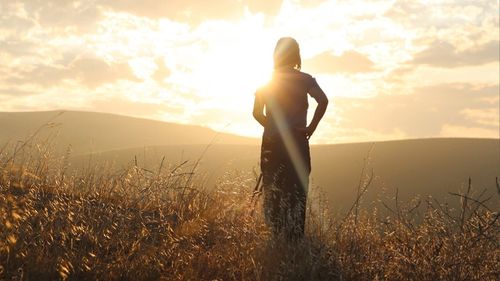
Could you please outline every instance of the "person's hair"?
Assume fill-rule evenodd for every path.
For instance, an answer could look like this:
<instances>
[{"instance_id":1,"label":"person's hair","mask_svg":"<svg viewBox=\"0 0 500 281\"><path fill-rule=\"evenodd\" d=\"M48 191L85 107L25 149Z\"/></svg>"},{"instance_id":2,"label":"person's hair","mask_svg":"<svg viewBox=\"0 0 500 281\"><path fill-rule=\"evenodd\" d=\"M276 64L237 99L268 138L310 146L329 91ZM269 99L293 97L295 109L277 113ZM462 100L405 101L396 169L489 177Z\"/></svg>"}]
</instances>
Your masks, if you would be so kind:
<instances>
[{"instance_id":1,"label":"person's hair","mask_svg":"<svg viewBox=\"0 0 500 281\"><path fill-rule=\"evenodd\" d=\"M274 67L275 69L283 67L292 67L296 69L300 70L301 66L301 62L300 51L299 46L296 40L290 37L284 37L279 39L276 45L274 52Z\"/></svg>"}]
</instances>

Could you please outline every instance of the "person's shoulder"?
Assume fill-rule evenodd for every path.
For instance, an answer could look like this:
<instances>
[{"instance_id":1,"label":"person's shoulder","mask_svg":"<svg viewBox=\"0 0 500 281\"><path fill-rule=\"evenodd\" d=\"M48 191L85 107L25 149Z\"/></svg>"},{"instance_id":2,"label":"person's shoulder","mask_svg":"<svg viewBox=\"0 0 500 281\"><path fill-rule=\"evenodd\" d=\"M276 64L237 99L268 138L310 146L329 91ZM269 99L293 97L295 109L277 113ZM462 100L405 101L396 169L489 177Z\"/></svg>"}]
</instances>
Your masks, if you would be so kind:
<instances>
[{"instance_id":1,"label":"person's shoulder","mask_svg":"<svg viewBox=\"0 0 500 281\"><path fill-rule=\"evenodd\" d=\"M297 70L297 74L300 78L300 79L305 81L307 83L311 83L316 80L315 79L311 74Z\"/></svg>"},{"instance_id":2,"label":"person's shoulder","mask_svg":"<svg viewBox=\"0 0 500 281\"><path fill-rule=\"evenodd\" d=\"M315 78L310 74L305 72L299 71L297 71L301 78L300 78L307 86L307 88L310 88L316 85L317 83Z\"/></svg>"},{"instance_id":3,"label":"person's shoulder","mask_svg":"<svg viewBox=\"0 0 500 281\"><path fill-rule=\"evenodd\" d=\"M301 71L297 70L298 74L307 79L312 79L314 78L311 74Z\"/></svg>"}]
</instances>

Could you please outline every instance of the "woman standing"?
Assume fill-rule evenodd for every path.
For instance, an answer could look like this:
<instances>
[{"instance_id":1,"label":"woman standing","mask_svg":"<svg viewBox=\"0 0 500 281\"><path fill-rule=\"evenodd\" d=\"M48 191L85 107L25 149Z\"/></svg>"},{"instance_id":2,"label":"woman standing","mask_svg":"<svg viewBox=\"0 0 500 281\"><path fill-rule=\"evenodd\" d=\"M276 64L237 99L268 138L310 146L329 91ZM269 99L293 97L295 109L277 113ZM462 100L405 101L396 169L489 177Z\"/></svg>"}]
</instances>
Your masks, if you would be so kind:
<instances>
[{"instance_id":1,"label":"woman standing","mask_svg":"<svg viewBox=\"0 0 500 281\"><path fill-rule=\"evenodd\" d=\"M274 53L274 70L272 80L256 92L253 113L254 118L264 127L261 150L261 170L263 175L264 211L267 223L271 226L274 234L279 235L284 235L287 239L296 240L302 237L304 233L306 201L311 167L310 161L309 140L317 127L327 108L328 100L325 94L311 75L301 72L301 61L299 45L294 38L286 37L278 40ZM315 99L318 104L311 123L307 126L308 95Z\"/></svg>"}]
</instances>

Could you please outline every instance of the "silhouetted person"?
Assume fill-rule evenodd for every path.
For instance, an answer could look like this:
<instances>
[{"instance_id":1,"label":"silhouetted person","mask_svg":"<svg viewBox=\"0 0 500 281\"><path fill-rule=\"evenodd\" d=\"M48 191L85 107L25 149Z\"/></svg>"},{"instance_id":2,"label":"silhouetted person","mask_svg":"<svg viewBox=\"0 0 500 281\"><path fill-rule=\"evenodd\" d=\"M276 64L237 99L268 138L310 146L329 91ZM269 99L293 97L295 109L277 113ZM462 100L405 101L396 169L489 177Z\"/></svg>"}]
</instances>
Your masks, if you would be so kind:
<instances>
[{"instance_id":1,"label":"silhouetted person","mask_svg":"<svg viewBox=\"0 0 500 281\"><path fill-rule=\"evenodd\" d=\"M325 94L311 75L301 72L301 60L299 46L295 39L287 37L278 40L274 53L274 72L270 82L256 91L253 112L253 116L264 128L261 150L261 169L263 176L264 210L266 221L271 227L275 235L284 235L287 239L296 240L302 237L304 233L306 201L311 168L309 144L309 139L313 134L325 112L328 104L328 100ZM308 94L315 99L318 104L311 123L307 126Z\"/></svg>"}]
</instances>

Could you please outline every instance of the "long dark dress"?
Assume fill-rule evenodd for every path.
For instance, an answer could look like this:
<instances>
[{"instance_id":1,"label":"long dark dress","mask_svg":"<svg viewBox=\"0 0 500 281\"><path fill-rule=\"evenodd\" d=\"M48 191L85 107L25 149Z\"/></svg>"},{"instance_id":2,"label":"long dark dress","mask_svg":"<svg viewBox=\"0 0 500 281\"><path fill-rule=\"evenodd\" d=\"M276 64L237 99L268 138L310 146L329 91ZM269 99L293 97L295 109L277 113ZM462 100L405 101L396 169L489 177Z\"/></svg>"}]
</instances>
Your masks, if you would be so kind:
<instances>
[{"instance_id":1,"label":"long dark dress","mask_svg":"<svg viewBox=\"0 0 500 281\"><path fill-rule=\"evenodd\" d=\"M305 214L309 177L311 170L309 143L303 130L299 130L305 128L307 124L308 94L312 87L319 87L314 78L307 74L290 68L275 71L271 82L257 91L256 95L264 101L267 123L262 137L261 156L261 169L263 176L264 210L266 221L272 228L275 234L283 234L290 239L295 239L303 236L305 224Z\"/></svg>"}]
</instances>

